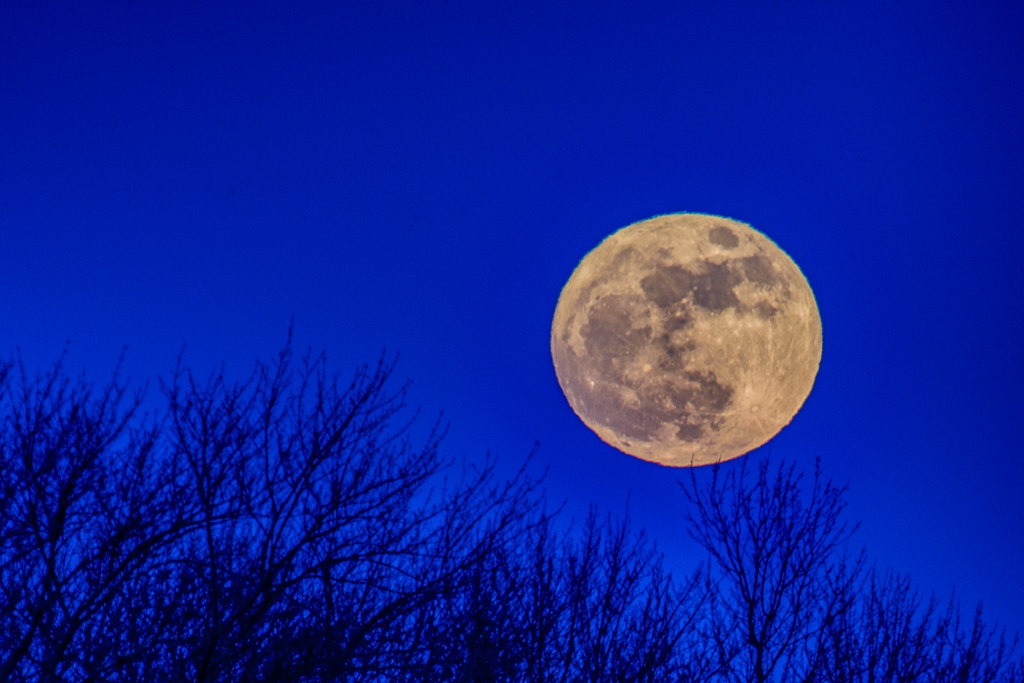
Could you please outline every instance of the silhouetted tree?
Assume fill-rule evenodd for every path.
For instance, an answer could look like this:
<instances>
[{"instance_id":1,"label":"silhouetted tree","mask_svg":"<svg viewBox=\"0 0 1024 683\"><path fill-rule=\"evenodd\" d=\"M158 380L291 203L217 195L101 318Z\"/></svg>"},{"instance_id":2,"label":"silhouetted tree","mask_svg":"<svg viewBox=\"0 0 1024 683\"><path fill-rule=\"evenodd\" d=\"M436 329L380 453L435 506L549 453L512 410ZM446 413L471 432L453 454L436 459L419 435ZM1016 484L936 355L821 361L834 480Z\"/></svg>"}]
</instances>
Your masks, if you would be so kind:
<instances>
[{"instance_id":1,"label":"silhouetted tree","mask_svg":"<svg viewBox=\"0 0 1024 683\"><path fill-rule=\"evenodd\" d=\"M579 532L557 537L548 521L532 527L526 535L477 565L457 595L440 606L443 612L431 621L438 629L432 636L450 655L431 681L661 681L677 677L685 671L682 643L696 615L700 583L694 579L677 586L662 569L660 556L641 534L631 532L627 522L600 521L593 511Z\"/></svg>"},{"instance_id":2,"label":"silhouetted tree","mask_svg":"<svg viewBox=\"0 0 1024 683\"><path fill-rule=\"evenodd\" d=\"M851 533L840 520L842 490L822 481L817 470L806 501L799 487L800 479L792 465L770 476L768 461L759 463L756 482L751 485L747 480L747 459L724 475L715 467L708 486L699 486L693 474L684 490L691 504L690 534L711 556L708 578L709 605L704 627L714 647L722 679L753 682L814 680L817 641L824 624L842 614L849 607L841 598L845 594L837 588L857 577L858 560L850 568L838 552Z\"/></svg>"},{"instance_id":3,"label":"silhouetted tree","mask_svg":"<svg viewBox=\"0 0 1024 683\"><path fill-rule=\"evenodd\" d=\"M298 374L291 374L286 351L272 367L259 366L249 383L229 387L220 376L201 386L179 369L166 389L174 459L182 463L181 485L195 505L196 531L176 547L174 582L188 608L176 612L168 657L188 680L242 680L310 674L333 676L382 675L409 662L404 624L426 602L434 600L480 555L488 552L529 515L533 485L522 472L508 484L495 485L490 465L431 498L427 485L443 466L436 451L441 434L435 429L420 449L410 447L405 426L391 424L403 406L404 388L391 394L384 387L393 367L382 362L372 371L363 368L344 390L325 372L323 358L307 359Z\"/></svg>"},{"instance_id":4,"label":"silhouetted tree","mask_svg":"<svg viewBox=\"0 0 1024 683\"><path fill-rule=\"evenodd\" d=\"M435 428L421 448L411 448L403 425L392 425L405 393L384 389L391 365L361 370L346 388L325 373L323 358L308 359L293 373L287 348L273 365L259 364L251 380L231 386L218 374L202 385L179 366L164 392L169 408L162 425L137 420L140 396L127 400L124 386L117 378L98 393L87 382L70 383L58 366L45 376L10 383L11 364L2 367L3 428L0 437L3 495L0 505L0 558L2 573L0 680L243 680L381 672L403 660L403 620L529 515L533 485L522 472L508 484L495 485L490 466L430 498L427 484L443 466L436 453L441 434Z\"/></svg>"},{"instance_id":5,"label":"silhouetted tree","mask_svg":"<svg viewBox=\"0 0 1024 683\"><path fill-rule=\"evenodd\" d=\"M710 554L707 564L673 581L655 547L626 523L592 514L579 526L559 526L524 467L505 481L496 475L494 459L459 467L439 456L440 424L414 446L404 411L406 387L390 387L393 362L360 368L348 383L328 373L323 355L293 359L290 346L242 382L230 382L219 372L201 382L180 364L161 387L164 411L151 416L117 374L102 388L68 378L60 365L31 378L19 362L0 366L0 681L168 681L637 682L897 681L1021 683L1024 676L1004 638L980 618L961 624L958 605L921 599L906 577L867 568L863 554L846 554L851 531L841 521L843 491L815 475L807 491L794 467L760 463L751 478L746 460L713 468L706 484L694 476L683 486L690 501L689 532Z\"/></svg>"},{"instance_id":6,"label":"silhouetted tree","mask_svg":"<svg viewBox=\"0 0 1024 683\"><path fill-rule=\"evenodd\" d=\"M189 505L174 485L174 470L156 456L157 430L143 421L132 424L139 405L139 396L126 400L126 390L117 378L97 394L84 382L73 384L61 373L59 365L50 373L30 382L21 367L20 382L10 382L10 363L0 377L0 473L0 574L0 680L69 680L99 677L132 649L131 636L120 629L146 626L121 619L136 616L134 607L122 614L140 577L155 569L154 560L165 555L194 525Z\"/></svg>"},{"instance_id":7,"label":"silhouetted tree","mask_svg":"<svg viewBox=\"0 0 1024 683\"><path fill-rule=\"evenodd\" d=\"M893 683L903 681L1020 681L1024 675L1020 662L1011 662L1013 645L1007 645L1003 633L985 626L978 604L967 631L961 625L959 604L952 597L941 612L934 596L926 601L912 587L908 577L872 569L854 592L846 597L852 608L825 628L819 662L823 680L856 683Z\"/></svg>"},{"instance_id":8,"label":"silhouetted tree","mask_svg":"<svg viewBox=\"0 0 1024 683\"><path fill-rule=\"evenodd\" d=\"M866 569L864 552L850 556L846 548L853 531L841 521L843 489L824 481L817 466L807 492L801 489L802 478L793 465L780 465L773 471L768 460L759 461L755 478L750 476L747 459L732 467L713 467L708 483L699 484L696 472L682 485L690 505L689 532L709 554L706 579L707 595L698 624L715 658L705 681L878 683L902 681L955 682L1024 681L1022 661L1011 662L1013 648L996 629L986 627L979 606L967 632L961 625L955 599L940 615L934 597L924 605L906 577Z\"/></svg>"}]
</instances>

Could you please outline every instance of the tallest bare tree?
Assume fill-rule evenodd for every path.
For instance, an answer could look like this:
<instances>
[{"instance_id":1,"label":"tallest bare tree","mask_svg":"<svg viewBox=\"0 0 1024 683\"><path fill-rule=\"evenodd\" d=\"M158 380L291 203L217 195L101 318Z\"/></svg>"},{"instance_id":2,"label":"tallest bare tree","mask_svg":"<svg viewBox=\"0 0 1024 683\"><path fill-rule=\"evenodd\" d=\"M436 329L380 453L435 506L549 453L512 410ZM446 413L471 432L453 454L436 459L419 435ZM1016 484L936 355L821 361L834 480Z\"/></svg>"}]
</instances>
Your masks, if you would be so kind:
<instances>
[{"instance_id":1,"label":"tallest bare tree","mask_svg":"<svg viewBox=\"0 0 1024 683\"><path fill-rule=\"evenodd\" d=\"M349 382L327 372L323 355L294 360L289 346L271 363L259 363L247 381L233 383L216 373L201 381L180 365L162 387L167 409L158 419L141 414L141 394L131 394L117 376L103 388L67 378L60 365L32 378L17 364L0 366L0 681L307 681L575 680L581 671L641 681L671 669L679 599L651 549L627 529L592 522L580 543L556 535L534 481L521 469L506 481L494 476L494 460L455 468L438 455L442 430L437 426L414 446L403 411L406 387L390 388L391 362L360 368Z\"/></svg>"}]
</instances>

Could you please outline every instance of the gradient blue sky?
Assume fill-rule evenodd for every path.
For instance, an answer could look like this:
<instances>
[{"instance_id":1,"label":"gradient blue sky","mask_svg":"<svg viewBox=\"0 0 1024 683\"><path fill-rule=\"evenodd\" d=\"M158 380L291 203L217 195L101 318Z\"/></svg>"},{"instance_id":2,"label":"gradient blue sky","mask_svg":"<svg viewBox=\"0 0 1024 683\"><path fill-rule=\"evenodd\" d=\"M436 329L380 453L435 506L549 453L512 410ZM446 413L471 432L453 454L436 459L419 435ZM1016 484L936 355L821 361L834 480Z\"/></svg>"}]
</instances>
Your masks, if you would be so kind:
<instances>
[{"instance_id":1,"label":"gradient blue sky","mask_svg":"<svg viewBox=\"0 0 1024 683\"><path fill-rule=\"evenodd\" d=\"M169 371L185 342L187 363L206 372L222 361L239 377L282 345L292 315L298 344L324 349L343 373L387 350L401 352L398 375L413 379L412 403L452 421L447 454L475 458L492 449L510 469L539 441L549 496L577 516L591 503L632 514L682 572L699 557L682 530L684 506L675 471L635 460L601 443L572 413L557 385L548 353L549 324L560 289L579 260L611 231L654 215L680 211L713 212L750 223L776 241L801 267L816 292L824 326L824 356L815 388L796 420L771 442L772 453L810 468L819 456L826 476L850 485L848 518L863 524L856 538L880 564L910 573L924 590L957 591L969 605L983 597L987 615L1024 632L1024 277L1021 266L1024 171L1024 4L944 2L546 2L63 2L8 0L0 4L0 352L20 350L31 368L50 363L70 340L68 368L102 380L127 345L126 371L141 381Z\"/></svg>"}]
</instances>

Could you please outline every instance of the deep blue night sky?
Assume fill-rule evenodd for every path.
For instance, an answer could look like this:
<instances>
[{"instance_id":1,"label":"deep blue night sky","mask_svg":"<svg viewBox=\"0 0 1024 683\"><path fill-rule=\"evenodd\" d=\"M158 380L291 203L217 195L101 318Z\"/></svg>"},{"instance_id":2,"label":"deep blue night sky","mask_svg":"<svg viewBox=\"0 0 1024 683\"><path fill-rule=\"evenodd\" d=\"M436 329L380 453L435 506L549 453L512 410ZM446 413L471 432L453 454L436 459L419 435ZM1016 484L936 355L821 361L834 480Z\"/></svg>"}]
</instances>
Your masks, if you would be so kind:
<instances>
[{"instance_id":1,"label":"deep blue night sky","mask_svg":"<svg viewBox=\"0 0 1024 683\"><path fill-rule=\"evenodd\" d=\"M635 460L603 444L573 415L555 380L547 340L558 292L582 256L617 228L658 214L681 211L722 214L751 224L775 240L800 266L816 292L824 327L824 356L815 389L794 422L769 444L773 455L810 469L818 456L827 477L849 483L848 514L872 559L911 574L921 589L946 595L954 586L968 607L983 598L987 616L1024 632L1024 281L1021 206L1024 200L1024 3L621 2L312 3L0 2L0 353L20 351L30 369L51 364L69 341L68 368L102 381L127 346L126 372L140 382L168 373L184 343L186 362L205 374L223 361L238 378L282 346L293 315L297 346L325 349L334 368L345 373L387 351L401 353L397 375L414 380L411 402L423 408L426 424L442 409L451 426L446 453L476 459L491 449L510 470L540 441L536 471L548 467L547 495L578 517L591 504L631 515L657 542L680 573L700 558L681 528L685 510L676 471Z\"/></svg>"}]
</instances>

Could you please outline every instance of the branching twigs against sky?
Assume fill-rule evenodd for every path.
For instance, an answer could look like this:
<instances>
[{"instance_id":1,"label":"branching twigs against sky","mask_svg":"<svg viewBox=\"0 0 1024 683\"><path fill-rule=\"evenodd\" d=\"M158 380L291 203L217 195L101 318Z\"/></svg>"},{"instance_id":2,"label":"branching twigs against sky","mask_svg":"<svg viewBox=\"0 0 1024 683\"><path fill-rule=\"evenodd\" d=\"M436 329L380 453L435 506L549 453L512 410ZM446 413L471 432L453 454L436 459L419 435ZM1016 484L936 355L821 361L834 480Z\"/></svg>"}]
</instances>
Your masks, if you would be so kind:
<instances>
[{"instance_id":1,"label":"branching twigs against sky","mask_svg":"<svg viewBox=\"0 0 1024 683\"><path fill-rule=\"evenodd\" d=\"M516 681L542 682L611 681L942 681L1019 683L1023 676L1012 647L980 618L961 623L958 605L921 599L904 576L867 569L863 554L847 554L851 529L842 522L843 492L816 473L808 483L791 465L733 463L683 485L690 502L689 533L709 552L707 564L672 576L645 535L595 511L578 524L557 525L525 463L506 480L498 476L494 457L458 467L441 456L441 423L414 444L405 410L405 387L390 388L395 364L386 360L358 369L351 381L329 374L323 355L294 358L288 345L271 363L259 363L246 381L231 382L218 372L201 381L180 364L161 387L167 408L157 418L140 413L141 399L116 376L102 388L67 377L61 366L31 378L17 362L0 365L0 677L10 681Z\"/></svg>"},{"instance_id":2,"label":"branching twigs against sky","mask_svg":"<svg viewBox=\"0 0 1024 683\"><path fill-rule=\"evenodd\" d=\"M817 467L808 487L793 465L780 464L774 468L764 459L752 474L746 460L728 469L715 467L703 484L694 472L681 486L690 502L689 533L708 553L707 600L700 606L699 629L711 653L710 681L775 681L1021 681L1024 673L1019 662L1012 664L1013 645L980 618L980 605L968 630L959 623L959 607L953 599L941 615L934 597L925 602L912 588L908 577L868 568L864 553L849 550L853 529L842 521L844 489L824 480Z\"/></svg>"}]
</instances>

